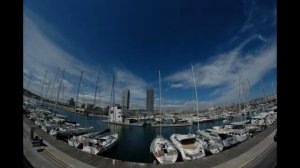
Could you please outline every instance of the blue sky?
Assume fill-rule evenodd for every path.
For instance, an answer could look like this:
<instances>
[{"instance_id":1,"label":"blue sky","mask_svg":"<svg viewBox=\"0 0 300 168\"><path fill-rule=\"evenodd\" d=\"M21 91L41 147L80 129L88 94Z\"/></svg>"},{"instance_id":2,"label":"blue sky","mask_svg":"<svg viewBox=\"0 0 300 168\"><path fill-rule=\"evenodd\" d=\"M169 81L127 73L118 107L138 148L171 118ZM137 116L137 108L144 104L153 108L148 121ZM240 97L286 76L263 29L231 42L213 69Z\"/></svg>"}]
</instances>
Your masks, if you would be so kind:
<instances>
[{"instance_id":1,"label":"blue sky","mask_svg":"<svg viewBox=\"0 0 300 168\"><path fill-rule=\"evenodd\" d=\"M49 86L47 97L51 95L52 87L57 68L65 69L63 87L60 96L62 101L76 96L77 87L81 71L84 71L80 90L79 101L83 102L93 101L98 70L100 73L100 97L96 100L103 106L109 104L110 92L112 81L112 74L116 73L116 87L115 91L116 101L120 101L121 91L125 88L129 88L131 92L131 108L145 108L146 88L153 87L156 92L156 101L158 97L158 70L162 71L163 105L167 108L186 108L193 107L193 82L191 64L194 65L198 94L198 99L202 107L237 102L239 86L246 94L250 84L251 97L261 97L263 87L267 96L273 94L272 82L276 85L277 55L276 30L276 1L272 0L232 0L222 1L212 0L200 1L159 0L147 1L103 0L99 1L67 0L63 1L53 0L26 0L24 4L24 43L23 82L25 87L36 93L40 93L44 76L47 70L46 81L44 85L43 96ZM57 81L54 88L58 86ZM56 96L57 88L54 92Z\"/></svg>"}]
</instances>

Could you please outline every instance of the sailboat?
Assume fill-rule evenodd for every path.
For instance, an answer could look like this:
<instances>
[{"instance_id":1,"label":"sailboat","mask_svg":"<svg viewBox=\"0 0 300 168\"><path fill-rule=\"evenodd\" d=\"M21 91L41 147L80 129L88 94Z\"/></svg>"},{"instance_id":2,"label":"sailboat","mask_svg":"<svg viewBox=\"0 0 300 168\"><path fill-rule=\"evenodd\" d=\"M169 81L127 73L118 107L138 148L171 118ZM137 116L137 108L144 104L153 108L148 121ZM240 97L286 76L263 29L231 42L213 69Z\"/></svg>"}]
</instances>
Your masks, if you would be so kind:
<instances>
[{"instance_id":1,"label":"sailboat","mask_svg":"<svg viewBox=\"0 0 300 168\"><path fill-rule=\"evenodd\" d=\"M214 154L221 152L223 150L224 146L222 142L222 140L218 135L211 132L207 130L203 131L199 131L198 139L201 139L204 143L203 148L204 146L204 149L207 153Z\"/></svg>"},{"instance_id":2,"label":"sailboat","mask_svg":"<svg viewBox=\"0 0 300 168\"><path fill-rule=\"evenodd\" d=\"M97 138L99 137L85 139L84 143L83 141L83 146L82 151L93 154L93 155L97 155L103 153L107 151L113 147L114 147L118 140L118 134L109 134L111 135L104 136Z\"/></svg>"},{"instance_id":3,"label":"sailboat","mask_svg":"<svg viewBox=\"0 0 300 168\"><path fill-rule=\"evenodd\" d=\"M207 153L213 154L218 153L223 150L223 145L219 137L219 140L217 137L209 136L204 136L203 133L205 131L201 131L199 128L199 120L197 129L198 128L196 133L197 135L197 140L201 142L204 149ZM195 95L196 103L197 116L199 116L198 111L198 104L197 89L195 77L194 72L193 65L191 65L192 72L193 76L194 86Z\"/></svg>"},{"instance_id":4,"label":"sailboat","mask_svg":"<svg viewBox=\"0 0 300 168\"><path fill-rule=\"evenodd\" d=\"M198 138L197 138L196 134L192 134L190 133L188 134L172 134L170 138L172 142L180 152L183 160L191 160L201 158L205 156L205 152L203 146L203 141ZM198 113L198 103L197 106L197 116L199 116ZM198 131L199 129L199 119L198 121ZM191 132L191 130L189 131ZM196 96L197 98L197 95Z\"/></svg>"},{"instance_id":5,"label":"sailboat","mask_svg":"<svg viewBox=\"0 0 300 168\"><path fill-rule=\"evenodd\" d=\"M157 161L162 164L172 163L176 162L178 155L178 153L174 145L168 140L164 138L161 134L161 125L162 123L160 121L160 135L157 135L153 140L150 147L150 152L152 152ZM162 116L161 109L161 87L160 70L159 72L159 80L160 98L159 108L161 115L159 116Z\"/></svg>"},{"instance_id":6,"label":"sailboat","mask_svg":"<svg viewBox=\"0 0 300 168\"><path fill-rule=\"evenodd\" d=\"M84 141L82 150L88 153L90 153L96 155L103 153L109 150L113 147L115 146L118 141L118 134L116 133L112 134L110 133L107 135L101 135L91 138L86 139L86 141ZM115 113L114 102L114 84L115 78L113 74L113 80L111 97L112 99L112 105L110 105L110 110L114 110L111 112Z\"/></svg>"},{"instance_id":7,"label":"sailboat","mask_svg":"<svg viewBox=\"0 0 300 168\"><path fill-rule=\"evenodd\" d=\"M68 139L68 144L71 146L73 146L77 148L82 148L82 146L84 142L86 139L95 137L99 135L101 135L107 132L109 132L109 129L107 129L101 132L99 131L86 134L78 136L73 136L72 138Z\"/></svg>"}]
</instances>

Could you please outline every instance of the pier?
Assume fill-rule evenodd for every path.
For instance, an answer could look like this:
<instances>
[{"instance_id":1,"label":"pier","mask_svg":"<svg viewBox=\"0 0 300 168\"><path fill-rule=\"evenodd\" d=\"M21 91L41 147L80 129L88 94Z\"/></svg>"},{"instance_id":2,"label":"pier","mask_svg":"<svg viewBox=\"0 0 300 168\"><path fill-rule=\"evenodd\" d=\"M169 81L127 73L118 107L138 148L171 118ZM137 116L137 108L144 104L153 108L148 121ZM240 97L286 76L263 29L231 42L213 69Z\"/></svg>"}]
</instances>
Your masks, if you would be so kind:
<instances>
[{"instance_id":1,"label":"pier","mask_svg":"<svg viewBox=\"0 0 300 168\"><path fill-rule=\"evenodd\" d=\"M41 149L35 149L30 142L30 127L35 125L34 123L23 116L23 136L24 154L27 160L34 166L39 165L38 167L103 167L122 167L126 168L133 167L172 167L176 168L183 167L194 167L199 166L207 168L214 167L218 168L221 167L246 167L250 164L273 145L275 144L273 138L277 129L276 123L252 138L234 147L214 155L207 156L203 158L184 162L177 162L173 164L163 165L157 165L149 163L140 163L118 160L90 154L83 152L79 149L69 146L68 144L53 137L39 128L35 126L35 135L42 137L46 146ZM38 150L42 152L37 152Z\"/></svg>"}]
</instances>

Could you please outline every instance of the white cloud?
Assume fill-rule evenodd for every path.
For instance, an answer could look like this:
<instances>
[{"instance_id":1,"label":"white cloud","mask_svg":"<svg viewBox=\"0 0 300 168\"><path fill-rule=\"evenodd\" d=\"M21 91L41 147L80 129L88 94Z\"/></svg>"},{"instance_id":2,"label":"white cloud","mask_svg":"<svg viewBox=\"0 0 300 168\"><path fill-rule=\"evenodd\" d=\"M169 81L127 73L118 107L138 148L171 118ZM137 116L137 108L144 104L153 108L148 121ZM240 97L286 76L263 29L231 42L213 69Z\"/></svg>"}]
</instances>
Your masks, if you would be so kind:
<instances>
[{"instance_id":1,"label":"white cloud","mask_svg":"<svg viewBox=\"0 0 300 168\"><path fill-rule=\"evenodd\" d=\"M183 86L183 84L181 83L177 83L175 84L171 84L170 88L182 88Z\"/></svg>"},{"instance_id":2,"label":"white cloud","mask_svg":"<svg viewBox=\"0 0 300 168\"><path fill-rule=\"evenodd\" d=\"M101 98L104 104L108 104L110 100L110 96L112 83L112 74L108 73L108 70L100 69L100 70L76 58L72 53L68 52L57 43L51 40L47 35L47 33L55 34L55 37L65 42L69 42L60 34L54 29L54 27L40 18L34 13L28 9L26 9L24 15L24 24L23 28L24 32L24 40L23 44L24 52L23 66L24 68L23 72L24 76L24 81L27 81L29 76L31 77L31 91L40 95L41 85L46 70L48 73L45 82L47 84L51 81L51 85L49 89L48 97L50 97L56 72L58 67L61 69L56 80L55 87L52 98L56 97L61 75L62 69L65 69L60 96L64 95L65 98L76 97L77 89L81 71L84 71L81 84L80 95L79 97L83 97L83 93L88 102L93 102L94 98L97 77L98 71L100 71L99 88ZM115 70L116 75L115 92L115 102L120 104L120 98L122 90L126 88L129 88L131 92L131 102L139 102L146 97L146 82L140 77L135 75L124 68L122 69L116 67ZM99 95L97 92L97 100Z\"/></svg>"},{"instance_id":3,"label":"white cloud","mask_svg":"<svg viewBox=\"0 0 300 168\"><path fill-rule=\"evenodd\" d=\"M146 96L146 90L147 84L141 77L137 76L130 72L124 69L121 69L115 68L116 78L117 85L119 85L119 89L121 90L117 91L121 94L122 90L126 88L128 88L130 91L132 99L133 98L145 98Z\"/></svg>"},{"instance_id":4,"label":"white cloud","mask_svg":"<svg viewBox=\"0 0 300 168\"><path fill-rule=\"evenodd\" d=\"M256 35L244 41L240 46L239 46L228 52L217 56L209 62L203 64L199 63L195 64L194 68L196 81L198 87L218 87L211 95L219 97L212 101L218 103L231 102L236 101L237 95L236 89L238 85L237 81L239 73L245 78L251 81L251 86L259 82L268 71L276 67L276 63L277 59L276 54L276 42L269 42L260 35ZM175 84L179 83L183 84L184 88L192 88L193 86L192 74L191 69L188 69L175 73L165 78L166 80ZM243 47L253 39L258 39L262 40L265 44L263 48L257 51L243 55L240 51Z\"/></svg>"},{"instance_id":5,"label":"white cloud","mask_svg":"<svg viewBox=\"0 0 300 168\"><path fill-rule=\"evenodd\" d=\"M24 14L24 63L23 61L24 68L23 72L24 76L24 81L31 80L30 87L34 93L39 94L41 89L41 83L44 77L46 69L48 72L46 82L54 82L54 77L58 67L65 68L65 77L63 81L64 92L59 95L64 94L64 98L76 97L77 87L81 71L84 71L82 82L82 88L86 88L80 90L79 100L82 100L83 94L86 101L94 102L94 91L98 72L97 68L87 64L78 59L73 55L65 50L46 35L48 31L42 31L41 27L49 27L46 22L38 20L37 17L31 17L35 14L30 11ZM276 42L272 43L260 35L254 35L229 52L224 53L217 55L214 59L209 62L203 63L196 63L194 67L197 84L198 87L219 87L210 95L218 97L213 102L226 102L235 101L237 96L236 91L237 84L236 82L239 72L251 82L251 86L258 82L270 69L276 68ZM122 90L129 87L131 93L131 101L130 103L132 108L145 108L146 89L147 83L140 77L125 69L116 67L114 68L116 76L115 91L115 102L119 103ZM174 89L193 88L193 82L191 69L187 69L168 76L164 79L171 82L170 87ZM100 69L100 98L102 103L108 105L110 100L110 95L112 83L112 74L107 73L104 69ZM265 43L265 47L257 51L243 55L241 54L240 50L253 39L258 39ZM165 100L165 106L172 108L188 107L190 102L185 100ZM58 78L55 85L56 91L59 84ZM200 104L209 104L212 102L202 102L201 100ZM52 90L52 86L50 86L48 97ZM245 29L251 28L250 23ZM53 97L56 97L57 92L54 92ZM97 102L99 100L97 92Z\"/></svg>"}]
</instances>

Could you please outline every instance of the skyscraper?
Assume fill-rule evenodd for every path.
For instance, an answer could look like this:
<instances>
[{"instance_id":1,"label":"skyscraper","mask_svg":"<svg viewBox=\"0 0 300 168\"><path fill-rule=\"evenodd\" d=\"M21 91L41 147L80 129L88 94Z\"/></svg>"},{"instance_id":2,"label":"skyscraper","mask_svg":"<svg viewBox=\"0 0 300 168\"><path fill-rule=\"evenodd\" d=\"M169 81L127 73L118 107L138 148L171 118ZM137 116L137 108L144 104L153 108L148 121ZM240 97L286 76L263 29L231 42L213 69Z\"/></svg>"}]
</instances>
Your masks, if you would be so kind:
<instances>
[{"instance_id":1,"label":"skyscraper","mask_svg":"<svg viewBox=\"0 0 300 168\"><path fill-rule=\"evenodd\" d=\"M154 112L154 91L151 87L150 89L147 89L146 104L146 108L147 112Z\"/></svg>"},{"instance_id":2,"label":"skyscraper","mask_svg":"<svg viewBox=\"0 0 300 168\"><path fill-rule=\"evenodd\" d=\"M123 90L122 95L121 105L123 109L129 110L129 106L130 96L130 90L127 88Z\"/></svg>"}]
</instances>

